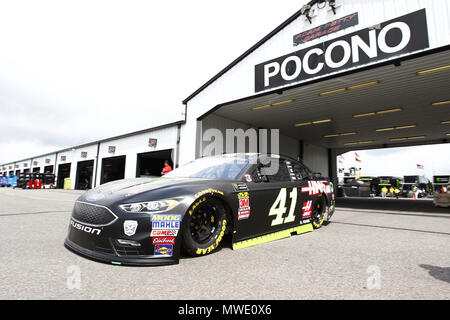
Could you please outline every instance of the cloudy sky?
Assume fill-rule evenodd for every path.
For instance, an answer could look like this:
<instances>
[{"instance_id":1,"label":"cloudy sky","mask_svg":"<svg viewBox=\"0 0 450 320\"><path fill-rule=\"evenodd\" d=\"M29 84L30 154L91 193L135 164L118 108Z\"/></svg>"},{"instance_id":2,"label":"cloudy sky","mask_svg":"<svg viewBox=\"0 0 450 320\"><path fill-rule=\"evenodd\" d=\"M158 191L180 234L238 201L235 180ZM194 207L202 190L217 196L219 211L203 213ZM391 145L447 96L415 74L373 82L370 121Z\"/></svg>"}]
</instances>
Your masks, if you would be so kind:
<instances>
[{"instance_id":1,"label":"cloudy sky","mask_svg":"<svg viewBox=\"0 0 450 320\"><path fill-rule=\"evenodd\" d=\"M0 136L0 163L5 163L108 137L122 134L182 119L182 100L300 8L307 1L297 0L230 0L226 1L210 0L173 1L56 0L22 1L0 0L0 117L2 132ZM450 146L436 149L450 158ZM364 153L364 159L376 159L380 153ZM415 167L417 156L409 156ZM410 153L421 154L415 147Z\"/></svg>"}]
</instances>

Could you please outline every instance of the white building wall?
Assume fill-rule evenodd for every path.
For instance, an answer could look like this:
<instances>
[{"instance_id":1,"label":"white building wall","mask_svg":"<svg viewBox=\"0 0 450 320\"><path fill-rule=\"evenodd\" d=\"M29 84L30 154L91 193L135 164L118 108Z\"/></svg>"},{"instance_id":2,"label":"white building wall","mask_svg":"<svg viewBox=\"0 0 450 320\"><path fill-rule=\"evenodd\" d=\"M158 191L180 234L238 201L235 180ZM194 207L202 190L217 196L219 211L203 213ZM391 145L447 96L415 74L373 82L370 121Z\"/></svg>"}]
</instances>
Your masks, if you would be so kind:
<instances>
[{"instance_id":1,"label":"white building wall","mask_svg":"<svg viewBox=\"0 0 450 320\"><path fill-rule=\"evenodd\" d=\"M325 9L318 10L318 15L314 17L311 25L302 15L257 49L196 96L189 101L187 107L187 122L182 129L181 157L179 163L185 163L195 159L195 148L191 147L196 144L197 119L217 105L255 95L254 67L258 64L342 36L425 8L427 16L430 46L428 50L448 45L450 44L450 1L445 0L342 0L343 5L337 9L336 16L331 10ZM350 14L358 11L359 17L359 25L349 28L297 46L293 46L293 36L297 34ZM357 67L362 68L370 64ZM317 78L306 80L311 81ZM351 70L347 69L339 72Z\"/></svg>"},{"instance_id":2,"label":"white building wall","mask_svg":"<svg viewBox=\"0 0 450 320\"><path fill-rule=\"evenodd\" d=\"M33 164L31 172L35 168L40 168L40 172L43 173L44 173L44 168L47 166L54 166L55 160L55 154L51 154L51 155L44 156L36 158L32 158L32 162ZM37 160L37 165L34 165L34 161L35 163ZM46 160L49 160L49 162L47 165Z\"/></svg>"},{"instance_id":3,"label":"white building wall","mask_svg":"<svg viewBox=\"0 0 450 320\"><path fill-rule=\"evenodd\" d=\"M97 186L100 185L101 179L102 160L106 158L122 156L126 156L125 178L136 178L137 155L141 153L173 149L172 157L173 157L172 161L175 163L176 156L177 134L177 126L173 126L171 127L165 128L149 132L109 141L102 142L100 146L99 159L97 174ZM149 138L157 139L157 144L156 148L149 147ZM115 146L116 150L114 154L108 152L108 146Z\"/></svg>"}]
</instances>

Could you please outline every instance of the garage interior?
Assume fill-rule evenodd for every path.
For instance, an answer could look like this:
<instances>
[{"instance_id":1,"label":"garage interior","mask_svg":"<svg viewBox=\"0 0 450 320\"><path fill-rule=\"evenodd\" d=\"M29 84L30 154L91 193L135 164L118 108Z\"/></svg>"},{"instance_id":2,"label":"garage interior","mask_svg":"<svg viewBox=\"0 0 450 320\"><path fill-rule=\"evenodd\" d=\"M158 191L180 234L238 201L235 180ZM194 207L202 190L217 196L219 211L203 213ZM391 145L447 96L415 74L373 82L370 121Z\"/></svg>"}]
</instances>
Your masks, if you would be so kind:
<instances>
[{"instance_id":1,"label":"garage interior","mask_svg":"<svg viewBox=\"0 0 450 320\"><path fill-rule=\"evenodd\" d=\"M220 122L231 125L227 128L235 128L230 124L241 123L244 128L280 129L280 153L302 159L312 170L321 172L323 176L329 176L337 183L336 156L351 150L374 149L430 144L448 143L450 136L450 49L446 50L402 60L395 60L383 65L331 76L318 81L288 89L280 89L275 93L266 94L219 106L211 113L201 117L203 132ZM311 154L321 154L320 159L311 158ZM317 160L325 162L326 166L317 164Z\"/></svg>"},{"instance_id":2,"label":"garage interior","mask_svg":"<svg viewBox=\"0 0 450 320\"><path fill-rule=\"evenodd\" d=\"M168 160L171 167L173 168L172 156L173 150L168 148L167 150L155 151L153 152L141 153L137 155L137 162L136 177L149 176L153 176L157 177L161 176L161 173L164 166L164 161Z\"/></svg>"},{"instance_id":3,"label":"garage interior","mask_svg":"<svg viewBox=\"0 0 450 320\"><path fill-rule=\"evenodd\" d=\"M58 166L57 183L57 188L59 189L63 189L64 187L64 179L70 177L71 168L71 164L69 163L65 164L61 164Z\"/></svg>"},{"instance_id":4,"label":"garage interior","mask_svg":"<svg viewBox=\"0 0 450 320\"><path fill-rule=\"evenodd\" d=\"M33 168L32 171L34 173L40 173L40 167L36 167L38 168Z\"/></svg>"},{"instance_id":5,"label":"garage interior","mask_svg":"<svg viewBox=\"0 0 450 320\"><path fill-rule=\"evenodd\" d=\"M104 158L102 161L101 178L101 184L117 180L124 179L125 175L126 160L126 156L121 156L117 157Z\"/></svg>"},{"instance_id":6,"label":"garage interior","mask_svg":"<svg viewBox=\"0 0 450 320\"><path fill-rule=\"evenodd\" d=\"M82 161L78 162L77 167L77 172L76 176L75 189L80 190L86 190L92 188L93 170L94 164L94 160L88 160L86 161Z\"/></svg>"},{"instance_id":7,"label":"garage interior","mask_svg":"<svg viewBox=\"0 0 450 320\"><path fill-rule=\"evenodd\" d=\"M44 169L44 173L53 173L54 171L54 166L52 165L48 166L45 166Z\"/></svg>"}]
</instances>

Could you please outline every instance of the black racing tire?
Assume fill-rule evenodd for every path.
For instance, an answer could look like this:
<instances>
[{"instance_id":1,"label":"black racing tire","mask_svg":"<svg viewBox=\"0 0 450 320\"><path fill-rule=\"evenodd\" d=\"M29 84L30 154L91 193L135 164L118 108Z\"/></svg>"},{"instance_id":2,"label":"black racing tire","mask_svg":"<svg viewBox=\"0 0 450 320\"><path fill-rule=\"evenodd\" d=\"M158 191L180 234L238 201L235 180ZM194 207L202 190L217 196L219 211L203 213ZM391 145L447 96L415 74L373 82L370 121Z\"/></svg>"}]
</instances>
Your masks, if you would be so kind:
<instances>
[{"instance_id":1,"label":"black racing tire","mask_svg":"<svg viewBox=\"0 0 450 320\"><path fill-rule=\"evenodd\" d=\"M220 200L216 198L200 197L202 198L197 199L185 215L184 222L184 226L182 230L182 247L184 252L189 255L194 257L208 254L216 250L222 241L228 225L226 209Z\"/></svg>"},{"instance_id":2,"label":"black racing tire","mask_svg":"<svg viewBox=\"0 0 450 320\"><path fill-rule=\"evenodd\" d=\"M323 195L319 197L313 202L312 213L312 224L314 229L318 229L322 227L324 223L326 215L326 206Z\"/></svg>"}]
</instances>

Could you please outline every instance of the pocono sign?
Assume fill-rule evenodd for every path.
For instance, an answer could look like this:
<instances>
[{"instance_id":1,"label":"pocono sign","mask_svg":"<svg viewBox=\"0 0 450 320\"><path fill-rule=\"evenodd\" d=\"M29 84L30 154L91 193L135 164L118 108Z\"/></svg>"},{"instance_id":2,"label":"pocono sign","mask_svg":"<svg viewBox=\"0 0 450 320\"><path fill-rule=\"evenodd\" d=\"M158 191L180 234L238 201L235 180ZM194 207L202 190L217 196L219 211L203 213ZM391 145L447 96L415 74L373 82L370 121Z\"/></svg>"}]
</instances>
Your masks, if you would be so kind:
<instances>
[{"instance_id":1,"label":"pocono sign","mask_svg":"<svg viewBox=\"0 0 450 320\"><path fill-rule=\"evenodd\" d=\"M320 76L324 76L331 73L394 57L403 54L410 53L428 48L429 43L425 8L418 11L380 24L370 28L365 29L289 54L260 64L255 66L255 91L258 92L274 88Z\"/></svg>"}]
</instances>

